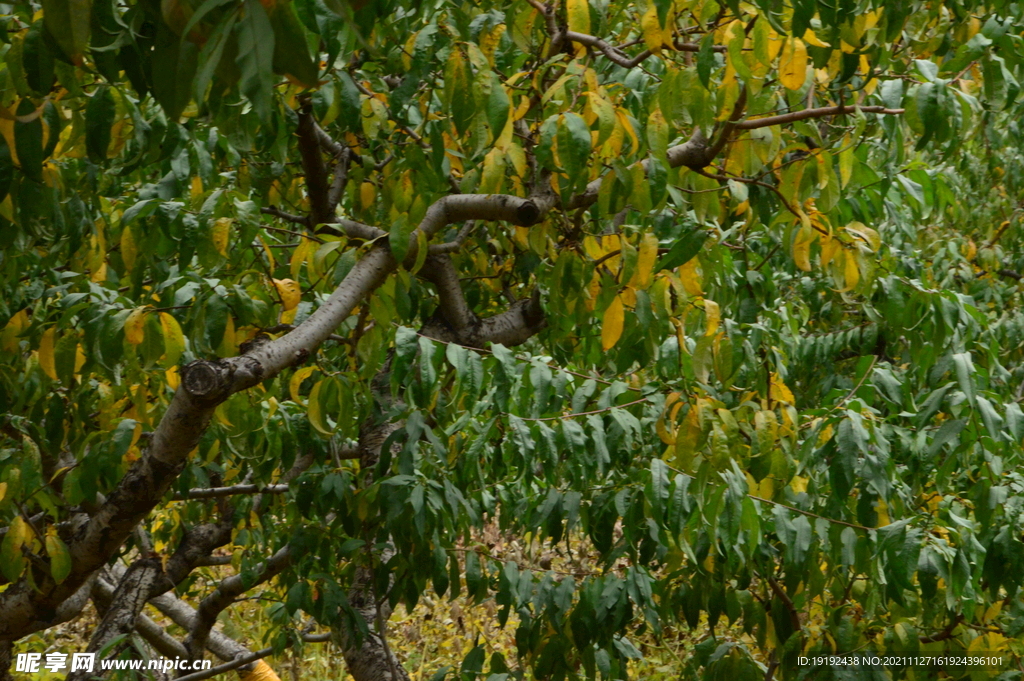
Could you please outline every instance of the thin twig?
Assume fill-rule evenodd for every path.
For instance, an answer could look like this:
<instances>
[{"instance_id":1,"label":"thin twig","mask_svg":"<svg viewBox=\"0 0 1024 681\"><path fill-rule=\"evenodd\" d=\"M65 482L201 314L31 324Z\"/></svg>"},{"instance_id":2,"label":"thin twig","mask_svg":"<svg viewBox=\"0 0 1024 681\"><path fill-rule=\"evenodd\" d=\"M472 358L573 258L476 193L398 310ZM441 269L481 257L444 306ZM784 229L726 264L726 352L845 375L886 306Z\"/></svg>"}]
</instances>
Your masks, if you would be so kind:
<instances>
[{"instance_id":1,"label":"thin twig","mask_svg":"<svg viewBox=\"0 0 1024 681\"><path fill-rule=\"evenodd\" d=\"M548 421L569 419L572 418L603 413L613 410L648 402L649 398L643 398L631 402L620 405L613 405L606 408L584 412L572 413L559 416L538 418L527 418L508 413L505 415L515 416L521 420L526 421Z\"/></svg>"}]
</instances>

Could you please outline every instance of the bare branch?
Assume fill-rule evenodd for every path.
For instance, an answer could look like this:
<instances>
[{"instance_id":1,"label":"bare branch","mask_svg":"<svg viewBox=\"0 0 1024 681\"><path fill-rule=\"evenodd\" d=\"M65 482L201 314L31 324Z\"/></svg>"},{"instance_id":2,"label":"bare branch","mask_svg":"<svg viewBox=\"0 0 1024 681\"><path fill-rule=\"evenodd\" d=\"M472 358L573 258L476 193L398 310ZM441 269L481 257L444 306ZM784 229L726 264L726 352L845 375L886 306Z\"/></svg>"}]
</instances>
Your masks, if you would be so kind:
<instances>
[{"instance_id":1,"label":"bare branch","mask_svg":"<svg viewBox=\"0 0 1024 681\"><path fill-rule=\"evenodd\" d=\"M196 617L196 612L191 606L175 596L171 591L151 600L151 604L164 615L177 625L187 630L191 628ZM251 654L249 650L237 642L214 629L210 634L207 643L208 650L222 660L230 661ZM241 666L246 666L244 662Z\"/></svg>"},{"instance_id":2,"label":"bare branch","mask_svg":"<svg viewBox=\"0 0 1024 681\"><path fill-rule=\"evenodd\" d=\"M284 212L273 206L259 208L261 213L271 215L289 222L309 227L309 218L306 216L302 216Z\"/></svg>"},{"instance_id":3,"label":"bare branch","mask_svg":"<svg viewBox=\"0 0 1024 681\"><path fill-rule=\"evenodd\" d=\"M386 243L376 244L359 260L329 298L301 324L282 337L248 347L245 355L213 361L197 360L180 368L180 383L142 456L136 460L104 502L89 516L81 515L60 532L71 553L72 573L59 585L49 581L32 585L24 578L0 593L0 639L17 638L50 625L37 614L57 611L58 606L81 588L86 579L106 563L131 534L135 526L158 504L183 468L189 453L197 446L217 406L233 394L256 385L280 373L285 368L304 362L370 292L376 289L398 265ZM431 205L417 229L429 239L449 224L471 220L502 220L523 226L534 225L555 202L551 195L526 199L505 195L466 195L446 196ZM411 234L410 257L415 258L418 233ZM540 308L523 304L520 313Z\"/></svg>"},{"instance_id":4,"label":"bare branch","mask_svg":"<svg viewBox=\"0 0 1024 681\"><path fill-rule=\"evenodd\" d=\"M219 614L233 603L238 596L254 586L271 579L289 566L292 558L290 548L286 546L278 551L255 570L256 574L244 582L240 573L224 579L217 588L199 604L189 635L184 643L193 659L198 658L207 646L207 640Z\"/></svg>"},{"instance_id":5,"label":"bare branch","mask_svg":"<svg viewBox=\"0 0 1024 681\"><path fill-rule=\"evenodd\" d=\"M309 225L314 227L320 224L328 222L333 215L328 199L329 191L327 178L328 172L324 159L320 140L319 129L314 119L311 102L307 101L303 103L298 112L298 146L305 175L305 182L310 204Z\"/></svg>"},{"instance_id":6,"label":"bare branch","mask_svg":"<svg viewBox=\"0 0 1024 681\"><path fill-rule=\"evenodd\" d=\"M733 127L738 130L748 130L790 123L811 118L819 118L859 112L889 115L899 115L904 113L905 109L891 109L881 106L849 106L837 105L839 106L812 108L763 118L749 119L738 123Z\"/></svg>"},{"instance_id":7,"label":"bare branch","mask_svg":"<svg viewBox=\"0 0 1024 681\"><path fill-rule=\"evenodd\" d=\"M421 331L425 335L438 340L455 343L469 347L482 348L488 343L495 342L508 346L520 345L546 326L546 321L540 305L539 290L535 290L531 297L514 302L507 312L484 319L478 318L466 303L456 269L447 255L431 256L419 274L436 286L439 298L438 314L426 323Z\"/></svg>"},{"instance_id":8,"label":"bare branch","mask_svg":"<svg viewBox=\"0 0 1024 681\"><path fill-rule=\"evenodd\" d=\"M173 500L198 499L204 499L239 495L265 493L270 494L281 494L288 491L289 486L285 484L278 484L262 486L254 484L240 484L231 486L210 488L193 488L184 493L176 493Z\"/></svg>"},{"instance_id":9,"label":"bare branch","mask_svg":"<svg viewBox=\"0 0 1024 681\"><path fill-rule=\"evenodd\" d=\"M187 653L183 645L164 631L159 625L146 615L140 613L135 620L135 630L162 655L169 658L186 657ZM115 591L115 586L101 578L96 580L92 592L93 599L102 610L109 610Z\"/></svg>"},{"instance_id":10,"label":"bare branch","mask_svg":"<svg viewBox=\"0 0 1024 681\"><path fill-rule=\"evenodd\" d=\"M628 69L632 69L654 54L649 49L643 51L633 58L628 57L617 48L597 37L572 31L566 31L563 36L569 40L598 50L613 62Z\"/></svg>"},{"instance_id":11,"label":"bare branch","mask_svg":"<svg viewBox=\"0 0 1024 681\"><path fill-rule=\"evenodd\" d=\"M434 254L445 254L454 252L460 249L475 227L475 220L469 220L459 232L454 240L450 242L439 244L434 244L429 246L429 253Z\"/></svg>"},{"instance_id":12,"label":"bare branch","mask_svg":"<svg viewBox=\"0 0 1024 681\"><path fill-rule=\"evenodd\" d=\"M715 140L707 151L707 155L710 159L714 159L722 150L729 141L731 134L736 128L745 108L747 99L747 89L745 85L741 85L739 95L734 105L732 114L728 120L723 126Z\"/></svg>"},{"instance_id":13,"label":"bare branch","mask_svg":"<svg viewBox=\"0 0 1024 681\"><path fill-rule=\"evenodd\" d=\"M334 170L334 177L328 195L328 211L333 214L339 202L347 181L348 171L353 151L346 145L338 155Z\"/></svg>"}]
</instances>

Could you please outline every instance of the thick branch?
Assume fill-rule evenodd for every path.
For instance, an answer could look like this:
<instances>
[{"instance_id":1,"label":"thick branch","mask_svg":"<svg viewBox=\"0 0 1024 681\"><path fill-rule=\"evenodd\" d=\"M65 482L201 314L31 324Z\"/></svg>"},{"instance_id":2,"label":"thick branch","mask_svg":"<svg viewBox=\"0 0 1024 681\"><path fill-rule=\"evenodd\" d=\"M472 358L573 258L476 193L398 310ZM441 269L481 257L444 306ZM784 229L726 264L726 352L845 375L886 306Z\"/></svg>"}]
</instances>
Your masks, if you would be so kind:
<instances>
[{"instance_id":1,"label":"thick branch","mask_svg":"<svg viewBox=\"0 0 1024 681\"><path fill-rule=\"evenodd\" d=\"M531 297L514 302L507 312L484 319L478 318L469 307L464 297L457 272L448 255L430 256L419 274L436 286L439 298L438 313L424 325L421 333L437 340L455 343L469 347L482 348L488 343L500 343L506 346L520 345L545 327L546 323L539 297L539 290L535 290Z\"/></svg>"},{"instance_id":2,"label":"thick branch","mask_svg":"<svg viewBox=\"0 0 1024 681\"><path fill-rule=\"evenodd\" d=\"M186 578L190 572L214 550L230 541L233 523L232 513L225 508L220 523L195 526L186 532L174 554L164 562L160 557L153 555L138 559L130 566L118 583L101 622L93 632L87 650L91 652L97 652L107 647L109 643L117 637L129 634L134 630L146 602L172 588ZM83 671L68 677L74 681L87 677Z\"/></svg>"},{"instance_id":3,"label":"thick branch","mask_svg":"<svg viewBox=\"0 0 1024 681\"><path fill-rule=\"evenodd\" d=\"M183 645L164 631L159 625L146 615L139 613L134 624L135 630L155 649L167 658L186 657L187 653ZM115 593L115 587L104 579L97 579L93 587L92 596L99 609L108 612Z\"/></svg>"},{"instance_id":4,"label":"thick branch","mask_svg":"<svg viewBox=\"0 0 1024 681\"><path fill-rule=\"evenodd\" d=\"M132 532L135 526L161 501L205 431L216 406L235 393L269 379L286 368L304 362L368 294L377 288L397 266L388 246L378 242L356 264L333 293L308 319L283 337L252 346L245 355L214 361L198 360L181 368L181 382L143 454L133 465L99 508L89 516L79 515L62 533L72 558L72 573L59 585L46 578L34 588L25 578L0 593L0 639L17 638L52 625L59 605L80 589L87 578L106 563ZM418 229L429 239L449 224L471 220L502 220L525 226L535 224L552 205L548 197L525 199L504 195L454 195L441 198L428 209ZM411 235L409 257L415 258L417 233Z\"/></svg>"},{"instance_id":5,"label":"thick branch","mask_svg":"<svg viewBox=\"0 0 1024 681\"><path fill-rule=\"evenodd\" d=\"M339 202L347 181L348 171L353 152L346 145L338 155L334 170L334 177L328 195L328 211L333 214Z\"/></svg>"},{"instance_id":6,"label":"thick branch","mask_svg":"<svg viewBox=\"0 0 1024 681\"><path fill-rule=\"evenodd\" d=\"M318 132L319 128L314 120L311 103L306 102L298 112L298 146L305 175L306 190L310 201L309 223L314 227L328 221L333 215L329 205L328 171L324 159Z\"/></svg>"},{"instance_id":7,"label":"thick branch","mask_svg":"<svg viewBox=\"0 0 1024 681\"><path fill-rule=\"evenodd\" d=\"M166 593L150 601L153 606L177 625L187 630L192 627L197 614L192 607L171 593ZM211 631L207 643L208 650L221 660L230 661L235 660L251 654L249 650L232 639L217 631Z\"/></svg>"},{"instance_id":8,"label":"thick branch","mask_svg":"<svg viewBox=\"0 0 1024 681\"><path fill-rule=\"evenodd\" d=\"M286 546L278 551L270 558L257 568L255 576L244 582L240 573L224 579L215 590L201 602L198 609L185 645L193 659L200 658L207 645L207 640L219 614L233 603L238 596L254 586L271 579L289 566L292 558L290 548Z\"/></svg>"}]
</instances>

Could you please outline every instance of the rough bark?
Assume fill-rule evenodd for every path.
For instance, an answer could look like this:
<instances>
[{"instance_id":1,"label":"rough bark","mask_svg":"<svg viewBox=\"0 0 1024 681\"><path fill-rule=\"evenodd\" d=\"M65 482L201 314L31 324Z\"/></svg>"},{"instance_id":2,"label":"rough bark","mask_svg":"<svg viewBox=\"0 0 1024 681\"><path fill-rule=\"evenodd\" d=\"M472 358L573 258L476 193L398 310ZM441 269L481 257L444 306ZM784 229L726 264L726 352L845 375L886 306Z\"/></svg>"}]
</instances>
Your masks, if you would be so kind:
<instances>
[{"instance_id":1,"label":"rough bark","mask_svg":"<svg viewBox=\"0 0 1024 681\"><path fill-rule=\"evenodd\" d=\"M230 541L233 523L231 513L222 508L224 518L219 522L192 527L186 532L175 553L165 562L158 556L145 556L135 561L122 576L105 607L103 618L91 636L87 651L97 653L117 637L130 634L135 630L143 609L147 601L171 589L187 577L190 572L215 549ZM68 676L69 681L83 681L88 675L76 671ZM107 655L111 657L118 655L120 648Z\"/></svg>"},{"instance_id":2,"label":"rough bark","mask_svg":"<svg viewBox=\"0 0 1024 681\"><path fill-rule=\"evenodd\" d=\"M483 319L476 316L466 303L457 272L449 256L443 254L430 256L419 274L423 278L434 284L438 292L439 304L437 314L424 325L421 333L434 339L475 348L483 348L489 343L499 343L506 346L520 345L544 328L546 323L540 301L539 291L535 289L531 296L517 301L504 313Z\"/></svg>"},{"instance_id":3,"label":"rough bark","mask_svg":"<svg viewBox=\"0 0 1024 681\"><path fill-rule=\"evenodd\" d=\"M257 568L254 578L245 583L239 573L223 580L217 588L200 603L185 643L190 659L201 659L218 615L233 603L235 599L248 589L271 579L289 566L292 559L290 548L286 546L278 551L270 558Z\"/></svg>"},{"instance_id":4,"label":"rough bark","mask_svg":"<svg viewBox=\"0 0 1024 681\"><path fill-rule=\"evenodd\" d=\"M439 297L438 313L421 330L422 334L440 341L480 348L493 341L510 346L521 344L545 327L545 321L537 290L530 298L517 301L504 313L484 319L478 318L466 304L456 271L448 255L431 255L419 274L436 286ZM341 649L350 673L356 681L409 681L410 677L387 643L386 624L391 614L391 607L388 599L374 591L375 575L372 566L360 566L348 595L349 603L365 624L369 634L361 638L353 631L344 626L334 629L334 639ZM362 424L358 446L364 486L372 483L373 472L382 448L391 434L404 426L401 422L376 422L369 420ZM386 564L395 551L390 547L370 558L374 564ZM382 402L379 412L386 413L390 405L386 387L375 393ZM375 380L375 384L386 385L386 367Z\"/></svg>"},{"instance_id":5,"label":"rough bark","mask_svg":"<svg viewBox=\"0 0 1024 681\"><path fill-rule=\"evenodd\" d=\"M292 365L303 362L334 330L366 294L375 289L398 266L386 245L373 247L358 263L330 297L308 320L280 339L262 344L242 356L210 362L201 360L183 367L181 384L144 453L96 512L90 515L79 514L62 533L72 556L72 573L61 585L44 581L36 592L25 579L11 586L0 595L0 607L6 615L0 623L0 639L12 639L56 624L59 606L79 590L87 578L109 559L143 518L157 504L181 470L189 452L196 446L216 406L232 394L253 386ZM550 206L506 195L453 195L433 203L418 228L429 238L447 225L471 219L504 220L522 225L533 225ZM410 257L415 257L416 234L411 237Z\"/></svg>"}]
</instances>

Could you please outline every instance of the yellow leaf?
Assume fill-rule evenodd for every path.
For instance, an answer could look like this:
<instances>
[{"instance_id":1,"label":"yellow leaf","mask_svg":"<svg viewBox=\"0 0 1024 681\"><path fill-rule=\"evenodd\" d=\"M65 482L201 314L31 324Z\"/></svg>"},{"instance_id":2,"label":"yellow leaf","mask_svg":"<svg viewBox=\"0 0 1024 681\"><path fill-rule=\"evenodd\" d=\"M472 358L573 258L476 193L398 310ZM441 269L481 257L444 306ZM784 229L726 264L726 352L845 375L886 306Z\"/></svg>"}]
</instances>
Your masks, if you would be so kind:
<instances>
[{"instance_id":1,"label":"yellow leaf","mask_svg":"<svg viewBox=\"0 0 1024 681\"><path fill-rule=\"evenodd\" d=\"M799 90L805 82L808 59L807 51L803 41L797 38L793 38L786 41L781 54L779 66L779 80L788 90Z\"/></svg>"},{"instance_id":2,"label":"yellow leaf","mask_svg":"<svg viewBox=\"0 0 1024 681\"><path fill-rule=\"evenodd\" d=\"M373 205L376 195L376 188L374 184L369 182L364 181L360 187L360 201L362 209L365 210Z\"/></svg>"},{"instance_id":3,"label":"yellow leaf","mask_svg":"<svg viewBox=\"0 0 1024 681\"><path fill-rule=\"evenodd\" d=\"M621 336L623 330L625 310L623 303L620 296L616 296L604 313L602 328L602 347L606 351L613 347L617 342Z\"/></svg>"},{"instance_id":4,"label":"yellow leaf","mask_svg":"<svg viewBox=\"0 0 1024 681\"><path fill-rule=\"evenodd\" d=\"M669 127L659 107L657 108L648 116L647 131L647 137L649 149L660 158L664 158L667 152L667 148L669 136Z\"/></svg>"},{"instance_id":5,"label":"yellow leaf","mask_svg":"<svg viewBox=\"0 0 1024 681\"><path fill-rule=\"evenodd\" d=\"M714 336L717 332L720 324L721 316L721 312L720 307L717 302L705 299L704 305L706 320L706 327L705 336Z\"/></svg>"},{"instance_id":6,"label":"yellow leaf","mask_svg":"<svg viewBox=\"0 0 1024 681\"><path fill-rule=\"evenodd\" d=\"M126 227L122 230L120 242L120 250L122 259L128 272L132 272L137 256L137 246L133 232L130 227Z\"/></svg>"},{"instance_id":7,"label":"yellow leaf","mask_svg":"<svg viewBox=\"0 0 1024 681\"><path fill-rule=\"evenodd\" d=\"M125 321L124 328L126 339L131 345L138 345L142 343L144 339L144 326L147 310L145 306L141 306L134 309L129 315Z\"/></svg>"},{"instance_id":8,"label":"yellow leaf","mask_svg":"<svg viewBox=\"0 0 1024 681\"><path fill-rule=\"evenodd\" d=\"M632 144L631 150L634 152L639 149L639 141L632 124L629 119L629 115L627 111L619 107L616 111L617 119L623 130L628 134Z\"/></svg>"},{"instance_id":9,"label":"yellow leaf","mask_svg":"<svg viewBox=\"0 0 1024 681\"><path fill-rule=\"evenodd\" d=\"M291 279L272 279L281 299L285 312L291 311L297 307L301 299L301 291L298 283Z\"/></svg>"},{"instance_id":10,"label":"yellow leaf","mask_svg":"<svg viewBox=\"0 0 1024 681\"><path fill-rule=\"evenodd\" d=\"M269 262L270 269L272 270L276 269L276 261L272 252L265 240L261 237L258 238L263 248Z\"/></svg>"},{"instance_id":11,"label":"yellow leaf","mask_svg":"<svg viewBox=\"0 0 1024 681\"><path fill-rule=\"evenodd\" d=\"M227 248L229 243L230 231L233 219L228 217L222 217L215 220L213 228L211 232L211 239L215 248L219 254L226 257L228 255Z\"/></svg>"},{"instance_id":12,"label":"yellow leaf","mask_svg":"<svg viewBox=\"0 0 1024 681\"><path fill-rule=\"evenodd\" d=\"M686 263L679 267L679 274L680 280L685 291L688 295L695 296L703 295L700 279L697 269L699 262L698 258L694 257Z\"/></svg>"},{"instance_id":13,"label":"yellow leaf","mask_svg":"<svg viewBox=\"0 0 1024 681\"><path fill-rule=\"evenodd\" d=\"M164 355L165 366L175 366L184 350L184 340L182 330L176 319L170 314L166 312L159 312L159 318L161 323L165 346L165 357Z\"/></svg>"},{"instance_id":14,"label":"yellow leaf","mask_svg":"<svg viewBox=\"0 0 1024 681\"><path fill-rule=\"evenodd\" d=\"M795 399L793 394L785 384L777 373L773 373L771 379L769 394L772 399L779 402L784 402L790 404L795 404Z\"/></svg>"},{"instance_id":15,"label":"yellow leaf","mask_svg":"<svg viewBox=\"0 0 1024 681\"><path fill-rule=\"evenodd\" d=\"M820 237L821 247L821 253L820 258L822 267L826 267L832 260L840 248L840 242L830 236L823 236Z\"/></svg>"},{"instance_id":16,"label":"yellow leaf","mask_svg":"<svg viewBox=\"0 0 1024 681\"><path fill-rule=\"evenodd\" d=\"M194 205L200 197L201 199L204 190L202 181L200 177L197 175L192 177L190 189L190 197Z\"/></svg>"},{"instance_id":17,"label":"yellow leaf","mask_svg":"<svg viewBox=\"0 0 1024 681\"><path fill-rule=\"evenodd\" d=\"M839 153L839 165L841 185L844 189L852 177L853 169L856 162L855 149L852 144L847 144L847 147Z\"/></svg>"},{"instance_id":18,"label":"yellow leaf","mask_svg":"<svg viewBox=\"0 0 1024 681\"><path fill-rule=\"evenodd\" d=\"M76 345L74 368L73 373L77 376L87 359L83 346L80 343Z\"/></svg>"},{"instance_id":19,"label":"yellow leaf","mask_svg":"<svg viewBox=\"0 0 1024 681\"><path fill-rule=\"evenodd\" d=\"M506 25L503 23L494 26L490 29L482 30L478 39L479 46L481 51L493 67L494 55L502 36L506 30Z\"/></svg>"},{"instance_id":20,"label":"yellow leaf","mask_svg":"<svg viewBox=\"0 0 1024 681\"><path fill-rule=\"evenodd\" d=\"M647 233L642 238L638 251L637 268L631 283L639 289L644 289L648 288L652 280L654 267L657 259L659 242L656 236L652 233Z\"/></svg>"},{"instance_id":21,"label":"yellow leaf","mask_svg":"<svg viewBox=\"0 0 1024 681\"><path fill-rule=\"evenodd\" d=\"M826 48L831 46L830 44L820 40L810 28L808 28L802 37L804 42L813 46Z\"/></svg>"},{"instance_id":22,"label":"yellow leaf","mask_svg":"<svg viewBox=\"0 0 1024 681\"><path fill-rule=\"evenodd\" d=\"M415 44L419 34L418 31L411 34L405 43L401 58L404 67L406 71L411 70L412 64L412 57L415 48Z\"/></svg>"},{"instance_id":23,"label":"yellow leaf","mask_svg":"<svg viewBox=\"0 0 1024 681\"><path fill-rule=\"evenodd\" d=\"M815 237L815 233L809 220L804 220L801 228L798 232L793 245L793 257L796 265L803 271L811 271L811 266L809 258L810 252L810 247Z\"/></svg>"},{"instance_id":24,"label":"yellow leaf","mask_svg":"<svg viewBox=\"0 0 1024 681\"><path fill-rule=\"evenodd\" d=\"M588 236L584 238L584 249L587 254L596 261L602 259L602 265L607 268L609 272L616 273L621 263L621 241L619 235L607 235L598 237Z\"/></svg>"},{"instance_id":25,"label":"yellow leaf","mask_svg":"<svg viewBox=\"0 0 1024 681\"><path fill-rule=\"evenodd\" d=\"M300 270L303 263L307 261L311 251L312 240L302 238L299 245L295 249L290 260L290 272L292 279L298 279ZM316 275L311 275L312 278Z\"/></svg>"},{"instance_id":26,"label":"yellow leaf","mask_svg":"<svg viewBox=\"0 0 1024 681\"><path fill-rule=\"evenodd\" d=\"M4 351L13 352L17 350L19 342L18 337L21 332L28 326L28 318L26 310L23 309L12 316L8 322L0 333L0 346Z\"/></svg>"},{"instance_id":27,"label":"yellow leaf","mask_svg":"<svg viewBox=\"0 0 1024 681\"><path fill-rule=\"evenodd\" d=\"M644 40L648 49L659 56L664 43L664 34L659 20L656 3L651 2L641 20L641 26Z\"/></svg>"},{"instance_id":28,"label":"yellow leaf","mask_svg":"<svg viewBox=\"0 0 1024 681\"><path fill-rule=\"evenodd\" d=\"M853 289L858 283L860 275L855 253L844 251L845 260L844 275L845 285L842 291L848 291Z\"/></svg>"},{"instance_id":29,"label":"yellow leaf","mask_svg":"<svg viewBox=\"0 0 1024 681\"><path fill-rule=\"evenodd\" d=\"M7 482L4 482L0 483L0 501L2 501L5 496L7 490L8 484Z\"/></svg>"},{"instance_id":30,"label":"yellow leaf","mask_svg":"<svg viewBox=\"0 0 1024 681\"><path fill-rule=\"evenodd\" d=\"M502 181L504 179L506 160L505 154L496 148L492 148L487 154L484 159L482 175L478 189L478 192L484 194L495 194L500 193Z\"/></svg>"},{"instance_id":31,"label":"yellow leaf","mask_svg":"<svg viewBox=\"0 0 1024 681\"><path fill-rule=\"evenodd\" d=\"M289 383L289 389L292 400L298 404L303 405L304 403L300 396L300 392L301 384L316 370L316 366L306 366L297 370L293 375Z\"/></svg>"},{"instance_id":32,"label":"yellow leaf","mask_svg":"<svg viewBox=\"0 0 1024 681\"><path fill-rule=\"evenodd\" d=\"M180 382L180 378L177 366L173 366L165 371L165 377L169 387L173 390L177 390L178 386Z\"/></svg>"},{"instance_id":33,"label":"yellow leaf","mask_svg":"<svg viewBox=\"0 0 1024 681\"><path fill-rule=\"evenodd\" d=\"M45 537L44 541L47 553L50 558L51 572L55 582L58 584L62 583L70 573L72 565L70 553L67 546L57 535L55 531L48 531Z\"/></svg>"},{"instance_id":34,"label":"yellow leaf","mask_svg":"<svg viewBox=\"0 0 1024 681\"><path fill-rule=\"evenodd\" d=\"M53 326L44 332L41 339L39 349L39 363L45 374L53 380L59 380L56 372L54 355L55 343L54 338L56 329Z\"/></svg>"},{"instance_id":35,"label":"yellow leaf","mask_svg":"<svg viewBox=\"0 0 1024 681\"><path fill-rule=\"evenodd\" d=\"M888 505L884 499L879 499L874 508L878 515L878 521L876 527L883 527L890 524L891 520L887 511Z\"/></svg>"},{"instance_id":36,"label":"yellow leaf","mask_svg":"<svg viewBox=\"0 0 1024 681\"><path fill-rule=\"evenodd\" d=\"M224 335L220 345L217 349L218 353L221 357L227 357L232 356L237 353L238 345L236 339L234 318L229 314L225 327Z\"/></svg>"},{"instance_id":37,"label":"yellow leaf","mask_svg":"<svg viewBox=\"0 0 1024 681\"><path fill-rule=\"evenodd\" d=\"M310 393L307 409L310 424L313 425L316 430L325 435L329 435L333 434L333 430L325 417L321 397L320 395L328 379L324 379L316 383Z\"/></svg>"},{"instance_id":38,"label":"yellow leaf","mask_svg":"<svg viewBox=\"0 0 1024 681\"><path fill-rule=\"evenodd\" d=\"M568 30L586 34L590 34L590 12L588 0L567 0L566 4L568 19Z\"/></svg>"},{"instance_id":39,"label":"yellow leaf","mask_svg":"<svg viewBox=\"0 0 1024 681\"><path fill-rule=\"evenodd\" d=\"M679 393L673 392L666 399L664 410L656 422L656 430L662 442L668 445L674 445L676 442L676 434L673 425L675 415L682 404L678 403L681 397ZM671 408L675 405L675 409Z\"/></svg>"},{"instance_id":40,"label":"yellow leaf","mask_svg":"<svg viewBox=\"0 0 1024 681\"><path fill-rule=\"evenodd\" d=\"M877 231L857 221L849 223L846 227L846 230L859 237L866 243L872 252L877 252L881 245L881 238ZM969 255L967 259L972 260L974 255ZM974 246L973 240L970 245Z\"/></svg>"}]
</instances>

